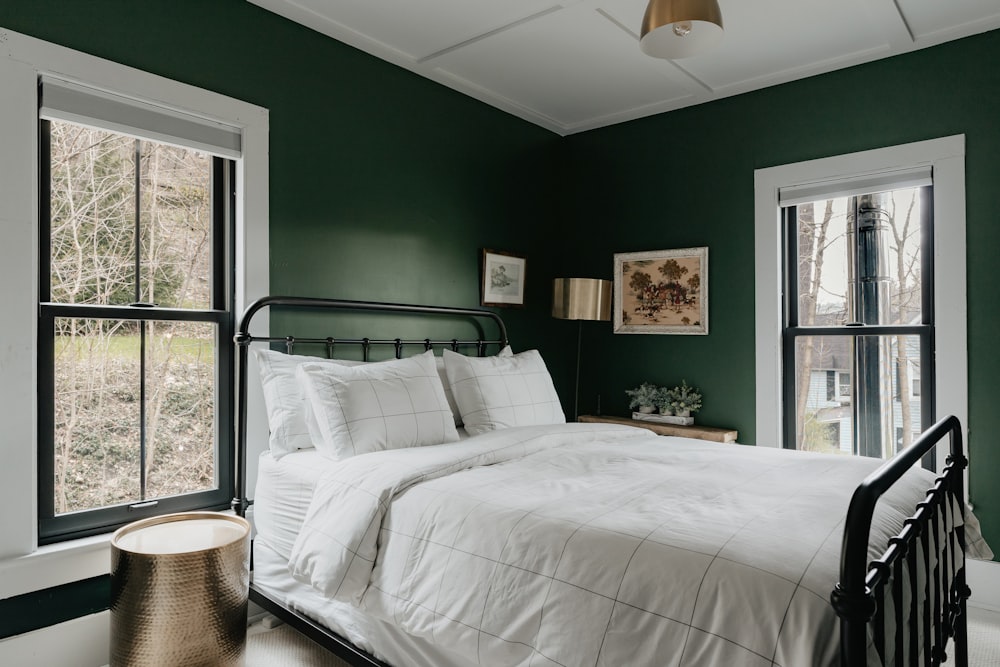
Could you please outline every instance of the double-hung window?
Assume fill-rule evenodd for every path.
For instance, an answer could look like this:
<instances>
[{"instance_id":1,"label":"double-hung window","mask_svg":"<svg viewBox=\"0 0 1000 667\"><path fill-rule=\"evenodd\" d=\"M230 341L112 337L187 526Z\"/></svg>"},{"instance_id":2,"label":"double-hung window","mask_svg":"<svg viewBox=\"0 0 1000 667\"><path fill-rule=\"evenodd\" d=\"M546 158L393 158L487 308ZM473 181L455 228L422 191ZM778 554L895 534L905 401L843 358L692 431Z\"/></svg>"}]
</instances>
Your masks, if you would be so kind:
<instances>
[{"instance_id":1,"label":"double-hung window","mask_svg":"<svg viewBox=\"0 0 1000 667\"><path fill-rule=\"evenodd\" d=\"M934 407L931 393L919 394L920 378L934 382L933 237L932 171L926 167L831 184L785 188L780 194L783 239L784 325L782 330L784 427L783 441L793 448L889 458L933 423Z\"/></svg>"},{"instance_id":2,"label":"double-hung window","mask_svg":"<svg viewBox=\"0 0 1000 667\"><path fill-rule=\"evenodd\" d=\"M231 495L233 280L236 157L240 155L240 130L180 111L43 76L40 82L39 159L38 502L40 543L97 533L154 513L227 506Z\"/></svg>"},{"instance_id":3,"label":"double-hung window","mask_svg":"<svg viewBox=\"0 0 1000 667\"><path fill-rule=\"evenodd\" d=\"M965 137L957 135L756 169L754 173L755 209L755 445L798 448L802 447L887 457L911 440L916 431L940 417L952 414L964 423L968 413L965 190ZM943 466L948 447L942 446L928 465Z\"/></svg>"}]
</instances>

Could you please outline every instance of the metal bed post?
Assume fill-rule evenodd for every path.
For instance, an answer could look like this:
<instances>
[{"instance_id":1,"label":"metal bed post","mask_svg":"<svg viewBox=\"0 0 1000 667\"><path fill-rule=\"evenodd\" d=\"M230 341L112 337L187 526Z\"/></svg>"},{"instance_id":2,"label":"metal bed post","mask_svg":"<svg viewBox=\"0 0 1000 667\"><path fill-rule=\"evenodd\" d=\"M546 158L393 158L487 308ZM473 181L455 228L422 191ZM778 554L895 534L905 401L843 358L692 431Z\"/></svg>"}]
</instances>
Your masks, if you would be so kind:
<instances>
[{"instance_id":1,"label":"metal bed post","mask_svg":"<svg viewBox=\"0 0 1000 667\"><path fill-rule=\"evenodd\" d=\"M930 622L923 646L929 664L940 664L946 659L944 647L951 636L955 641L956 666L967 666L966 600L969 596L964 563L964 520L965 508L963 471L969 463L964 455L960 421L952 415L939 421L913 444L867 477L855 491L847 513L841 557L840 580L831 595L831 602L841 621L841 665L853 667L867 664L868 624L876 618L874 634L877 649L883 656L890 638L883 636L883 590L891 577L896 625L893 641L896 662L902 662L904 650L909 650L912 664L916 664L920 647L915 631L917 613ZM946 435L950 437L950 451L944 471L912 517L906 520L899 535L891 539L882 557L868 563L868 550L871 522L878 499ZM933 596L935 603L931 611L919 608L918 555L924 560L926 604ZM902 609L902 580L904 566L910 580L911 608ZM944 540L958 542L953 551L939 544L938 521L944 532ZM953 503L957 503L962 525L947 521ZM928 570L931 547L937 563L932 572ZM923 554L916 553L920 546L917 540L923 533Z\"/></svg>"}]
</instances>

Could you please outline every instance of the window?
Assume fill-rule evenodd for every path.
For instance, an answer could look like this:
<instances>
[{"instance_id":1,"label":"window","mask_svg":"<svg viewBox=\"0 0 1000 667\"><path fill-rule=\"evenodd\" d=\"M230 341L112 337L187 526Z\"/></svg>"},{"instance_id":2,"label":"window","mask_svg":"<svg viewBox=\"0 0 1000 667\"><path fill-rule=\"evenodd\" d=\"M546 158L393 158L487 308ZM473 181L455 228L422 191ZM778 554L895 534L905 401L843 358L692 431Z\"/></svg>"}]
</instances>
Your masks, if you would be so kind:
<instances>
[{"instance_id":1,"label":"window","mask_svg":"<svg viewBox=\"0 0 1000 667\"><path fill-rule=\"evenodd\" d=\"M217 154L231 152L239 133L63 82L43 79L39 145L40 223L38 361L39 395L39 539L41 543L98 532L152 514L198 508L224 508L231 497L231 392L233 316L233 225L235 206L235 162Z\"/></svg>"},{"instance_id":2,"label":"window","mask_svg":"<svg viewBox=\"0 0 1000 667\"><path fill-rule=\"evenodd\" d=\"M877 192L865 189L842 196L843 184L837 184L838 193L823 197L811 188L804 202L796 199L796 191L782 195L784 228L785 323L783 337L785 392L785 442L801 450L843 452L839 438L833 439L829 430L810 427L838 418L849 423L853 453L887 459L897 452L894 428L916 423L916 432L905 427L899 447L908 446L920 431L930 425L933 408L927 399L915 401L908 390L914 362L933 372L933 329L931 257L931 192L928 169L893 175L905 185L896 189L891 182L880 182ZM825 371L831 400L837 390L846 401L816 406L808 397L814 376L831 367L852 369L848 372ZM839 380L847 375L846 392ZM911 188L914 180L928 183Z\"/></svg>"},{"instance_id":3,"label":"window","mask_svg":"<svg viewBox=\"0 0 1000 667\"><path fill-rule=\"evenodd\" d=\"M837 401L849 402L851 395L851 376L849 372L839 372L839 377L838 392Z\"/></svg>"},{"instance_id":4,"label":"window","mask_svg":"<svg viewBox=\"0 0 1000 667\"><path fill-rule=\"evenodd\" d=\"M894 378L894 366L900 358L910 360L909 370L921 375L920 396L912 396L911 407L920 404L920 414L911 410L912 433L937 415L952 414L964 421L968 407L965 290L964 136L954 136L756 170L755 175L755 247L756 445L795 447L799 419L789 418L789 412L798 412L796 382L787 379L806 367L807 354L825 361L812 363L811 369L837 370L843 409L829 406L823 422L841 424L841 444L860 442L891 454L894 429L906 422L899 416L861 421L855 411L873 416L873 396L879 396L879 410L899 410L899 380ZM797 232L799 208L812 203L814 223L823 220L827 200L856 197L917 188L916 207L926 201L927 232L921 239L934 252L920 250L922 281L922 299L930 298L930 307L921 304L919 317L838 320L834 312L815 311L828 319L805 327L801 295L819 294L804 277L816 275L807 270L787 272L786 260L800 255L788 252L789 243L808 243L808 235L800 242ZM873 278L853 290L885 290L885 282L857 270L864 266L856 265L852 275ZM854 364L859 357L877 365L878 388ZM868 317L869 299L839 309ZM868 437L848 432L853 428L871 428L874 423L883 433ZM860 206L854 209L854 215L873 213ZM877 266L893 266L884 256ZM947 267L947 271L932 272L933 265ZM801 276L790 286L787 275ZM944 459L940 452L935 463L940 466ZM933 326L928 345L927 326ZM846 353L847 364L839 358Z\"/></svg>"}]
</instances>

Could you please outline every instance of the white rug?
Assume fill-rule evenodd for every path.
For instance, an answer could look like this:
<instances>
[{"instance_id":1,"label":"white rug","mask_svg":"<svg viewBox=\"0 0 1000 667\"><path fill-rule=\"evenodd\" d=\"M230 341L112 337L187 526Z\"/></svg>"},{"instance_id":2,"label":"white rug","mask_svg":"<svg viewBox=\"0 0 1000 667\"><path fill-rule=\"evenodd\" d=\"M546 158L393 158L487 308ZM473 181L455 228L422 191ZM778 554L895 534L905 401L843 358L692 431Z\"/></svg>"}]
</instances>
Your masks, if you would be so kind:
<instances>
[{"instance_id":1,"label":"white rug","mask_svg":"<svg viewBox=\"0 0 1000 667\"><path fill-rule=\"evenodd\" d=\"M349 667L347 664L287 625L283 624L269 630L255 623L248 630L245 667Z\"/></svg>"},{"instance_id":2,"label":"white rug","mask_svg":"<svg viewBox=\"0 0 1000 667\"><path fill-rule=\"evenodd\" d=\"M970 667L994 667L1000 664L1000 613L969 607L968 612L969 660ZM954 663L953 651L949 649L948 660L943 667L952 667Z\"/></svg>"},{"instance_id":3,"label":"white rug","mask_svg":"<svg viewBox=\"0 0 1000 667\"><path fill-rule=\"evenodd\" d=\"M255 622L248 630L246 667L350 667L342 661L286 625L280 625L270 630ZM1000 665L1000 613L970 607L968 624L969 630L969 667L995 667ZM949 660L944 667L954 666L953 655L949 650Z\"/></svg>"}]
</instances>

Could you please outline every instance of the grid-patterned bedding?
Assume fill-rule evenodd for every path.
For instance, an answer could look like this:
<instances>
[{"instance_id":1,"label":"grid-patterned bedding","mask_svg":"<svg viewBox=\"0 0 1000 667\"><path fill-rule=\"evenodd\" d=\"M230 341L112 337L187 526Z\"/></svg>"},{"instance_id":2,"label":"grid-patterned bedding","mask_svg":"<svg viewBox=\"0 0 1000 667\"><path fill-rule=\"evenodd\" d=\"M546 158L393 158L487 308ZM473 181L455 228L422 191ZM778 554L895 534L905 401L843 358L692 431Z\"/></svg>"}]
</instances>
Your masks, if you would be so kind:
<instances>
[{"instance_id":1,"label":"grid-patterned bedding","mask_svg":"<svg viewBox=\"0 0 1000 667\"><path fill-rule=\"evenodd\" d=\"M351 602L417 636L466 656L472 664L532 666L629 665L824 665L837 663L837 620L827 600L837 576L843 519L851 492L880 461L657 437L643 430L598 423L511 428L450 445L380 452L345 460L321 479L289 563L294 576L333 598ZM915 470L881 501L873 526L872 543L879 545L898 530L931 481L925 471Z\"/></svg>"}]
</instances>

